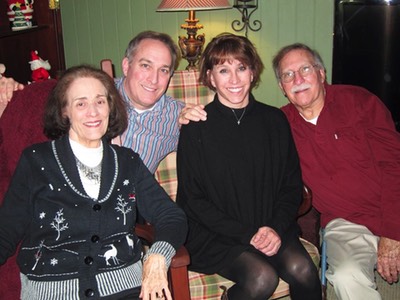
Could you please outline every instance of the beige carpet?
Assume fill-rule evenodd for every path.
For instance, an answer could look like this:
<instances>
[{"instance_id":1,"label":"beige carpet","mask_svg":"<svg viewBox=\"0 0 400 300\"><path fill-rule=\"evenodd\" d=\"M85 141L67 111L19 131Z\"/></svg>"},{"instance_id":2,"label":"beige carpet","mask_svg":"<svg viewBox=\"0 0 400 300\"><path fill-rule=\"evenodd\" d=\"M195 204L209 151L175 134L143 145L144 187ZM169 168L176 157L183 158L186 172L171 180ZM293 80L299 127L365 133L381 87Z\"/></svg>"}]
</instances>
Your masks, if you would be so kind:
<instances>
[{"instance_id":1,"label":"beige carpet","mask_svg":"<svg viewBox=\"0 0 400 300\"><path fill-rule=\"evenodd\" d=\"M382 297L382 300L400 300L400 283L398 282L395 284L390 285L387 283L377 274L377 283L378 289ZM327 295L327 300L337 300L332 286L328 284ZM288 296L289 297L285 297L278 299L281 300L288 300L292 299Z\"/></svg>"}]
</instances>

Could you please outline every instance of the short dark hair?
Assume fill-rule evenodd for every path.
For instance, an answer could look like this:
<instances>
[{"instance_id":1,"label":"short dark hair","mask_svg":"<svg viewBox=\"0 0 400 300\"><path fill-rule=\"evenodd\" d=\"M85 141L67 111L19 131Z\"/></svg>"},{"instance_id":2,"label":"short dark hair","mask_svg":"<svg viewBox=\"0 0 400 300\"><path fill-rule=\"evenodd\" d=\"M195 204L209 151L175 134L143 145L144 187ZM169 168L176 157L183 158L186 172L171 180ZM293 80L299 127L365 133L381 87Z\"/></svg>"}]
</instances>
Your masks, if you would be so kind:
<instances>
[{"instance_id":1,"label":"short dark hair","mask_svg":"<svg viewBox=\"0 0 400 300\"><path fill-rule=\"evenodd\" d=\"M215 89L212 85L208 74L208 70L212 70L215 65L221 64L230 59L236 59L245 65L251 68L253 75L253 81L250 88L253 88L259 84L261 74L263 70L264 66L260 57L255 47L250 40L245 37L229 33L223 33L213 38L204 51L200 59L200 81L211 89L215 91Z\"/></svg>"},{"instance_id":2,"label":"short dark hair","mask_svg":"<svg viewBox=\"0 0 400 300\"><path fill-rule=\"evenodd\" d=\"M283 47L280 49L274 57L272 61L272 66L276 77L279 82L280 78L280 64L282 59L290 52L294 50L303 50L309 53L310 53L314 60L314 63L318 65L325 70L325 66L323 61L320 55L317 51L312 49L308 46L304 44L300 43L295 43Z\"/></svg>"},{"instance_id":3,"label":"short dark hair","mask_svg":"<svg viewBox=\"0 0 400 300\"><path fill-rule=\"evenodd\" d=\"M68 103L67 94L68 91L74 81L80 78L93 78L98 80L105 86L107 93L107 99L110 110L109 121L107 130L105 137L110 140L115 137L123 133L126 128L128 123L127 116L127 109L118 91L112 78L107 74L101 70L88 65L79 65L67 69L60 77L56 85L50 94L47 101L45 108L43 121L44 125L44 134L51 139L56 139L68 133L70 129L70 121L64 114L64 110Z\"/></svg>"},{"instance_id":4,"label":"short dark hair","mask_svg":"<svg viewBox=\"0 0 400 300\"><path fill-rule=\"evenodd\" d=\"M169 50L171 55L172 61L171 70L171 75L172 77L173 71L177 69L179 63L180 55L179 49L172 39L168 34L152 31L143 31L137 35L130 41L126 50L125 51L125 56L130 63L132 61L132 57L136 54L138 47L141 42L146 39L150 39L159 41L165 44L165 45Z\"/></svg>"}]
</instances>

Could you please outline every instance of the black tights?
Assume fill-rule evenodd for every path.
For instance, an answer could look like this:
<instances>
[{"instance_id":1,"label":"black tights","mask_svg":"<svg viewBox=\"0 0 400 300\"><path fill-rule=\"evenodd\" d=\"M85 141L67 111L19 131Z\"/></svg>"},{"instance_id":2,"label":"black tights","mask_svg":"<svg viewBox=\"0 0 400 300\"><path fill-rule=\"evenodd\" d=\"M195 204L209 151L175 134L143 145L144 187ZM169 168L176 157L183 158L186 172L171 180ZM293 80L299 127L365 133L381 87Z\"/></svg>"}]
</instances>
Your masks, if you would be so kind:
<instances>
[{"instance_id":1,"label":"black tights","mask_svg":"<svg viewBox=\"0 0 400 300\"><path fill-rule=\"evenodd\" d=\"M310 257L298 239L294 239L283 249L281 248L277 254L271 257L266 256L260 252L256 251L248 251L244 252L237 258L233 262L230 266L223 269L219 272L220 275L236 283L228 291L228 300L241 299L267 300L273 294L278 284L280 277L289 284L291 299L296 300L320 300L322 296L321 286L317 270Z\"/></svg>"}]
</instances>

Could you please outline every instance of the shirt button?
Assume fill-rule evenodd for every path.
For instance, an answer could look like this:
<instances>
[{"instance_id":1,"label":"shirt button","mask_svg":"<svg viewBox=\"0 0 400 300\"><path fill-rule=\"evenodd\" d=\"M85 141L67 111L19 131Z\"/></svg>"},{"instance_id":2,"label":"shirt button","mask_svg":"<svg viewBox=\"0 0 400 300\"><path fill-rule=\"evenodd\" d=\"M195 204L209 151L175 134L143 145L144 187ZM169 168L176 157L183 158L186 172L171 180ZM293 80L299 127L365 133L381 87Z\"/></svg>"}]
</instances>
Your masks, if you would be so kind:
<instances>
[{"instance_id":1,"label":"shirt button","mask_svg":"<svg viewBox=\"0 0 400 300\"><path fill-rule=\"evenodd\" d=\"M93 243L97 243L100 239L99 236L95 235L94 234L91 238L91 240Z\"/></svg>"},{"instance_id":2,"label":"shirt button","mask_svg":"<svg viewBox=\"0 0 400 300\"><path fill-rule=\"evenodd\" d=\"M87 289L85 292L85 296L88 297L94 297L95 296L95 292L91 289Z\"/></svg>"},{"instance_id":3,"label":"shirt button","mask_svg":"<svg viewBox=\"0 0 400 300\"><path fill-rule=\"evenodd\" d=\"M84 261L86 265L90 265L93 264L93 258L89 256L88 256L84 258Z\"/></svg>"},{"instance_id":4,"label":"shirt button","mask_svg":"<svg viewBox=\"0 0 400 300\"><path fill-rule=\"evenodd\" d=\"M100 204L97 204L93 205L93 210L96 211L100 211L101 209L101 205Z\"/></svg>"}]
</instances>

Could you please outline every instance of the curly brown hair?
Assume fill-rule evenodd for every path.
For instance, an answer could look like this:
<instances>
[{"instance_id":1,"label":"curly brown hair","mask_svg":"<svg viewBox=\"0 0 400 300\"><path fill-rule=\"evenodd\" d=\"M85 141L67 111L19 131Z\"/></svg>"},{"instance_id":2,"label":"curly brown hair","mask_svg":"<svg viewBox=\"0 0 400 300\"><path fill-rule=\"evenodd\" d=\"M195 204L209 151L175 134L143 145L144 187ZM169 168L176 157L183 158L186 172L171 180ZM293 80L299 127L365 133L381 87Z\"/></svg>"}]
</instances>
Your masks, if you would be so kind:
<instances>
[{"instance_id":1,"label":"curly brown hair","mask_svg":"<svg viewBox=\"0 0 400 300\"><path fill-rule=\"evenodd\" d=\"M43 120L44 128L44 134L51 139L56 139L68 133L70 129L70 122L69 118L65 116L64 111L68 103L67 94L68 91L74 81L80 78L93 78L99 80L104 86L108 92L107 99L110 110L109 121L105 137L109 140L123 133L126 128L128 123L126 107L118 91L112 78L100 69L87 65L79 65L67 69L61 76L49 96L45 107Z\"/></svg>"}]
</instances>

